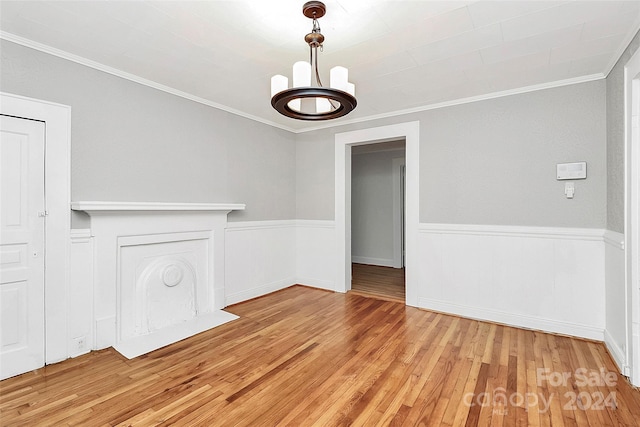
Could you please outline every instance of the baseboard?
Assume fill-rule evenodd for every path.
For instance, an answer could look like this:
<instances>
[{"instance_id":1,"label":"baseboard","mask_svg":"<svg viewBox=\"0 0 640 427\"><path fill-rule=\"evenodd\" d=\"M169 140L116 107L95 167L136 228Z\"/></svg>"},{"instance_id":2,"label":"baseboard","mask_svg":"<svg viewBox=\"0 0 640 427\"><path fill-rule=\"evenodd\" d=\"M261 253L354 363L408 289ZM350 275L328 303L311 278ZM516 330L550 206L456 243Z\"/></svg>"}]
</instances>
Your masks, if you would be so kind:
<instances>
[{"instance_id":1,"label":"baseboard","mask_svg":"<svg viewBox=\"0 0 640 427\"><path fill-rule=\"evenodd\" d=\"M294 277L290 278L279 280L236 293L226 295L225 302L225 306L227 306L265 295L291 286L297 283Z\"/></svg>"},{"instance_id":2,"label":"baseboard","mask_svg":"<svg viewBox=\"0 0 640 427\"><path fill-rule=\"evenodd\" d=\"M444 301L419 297L418 300L418 307L426 309L477 320L494 322L527 329L540 330L546 332L570 335L600 341L604 341L604 330L585 325L511 313L489 309L456 304Z\"/></svg>"},{"instance_id":3,"label":"baseboard","mask_svg":"<svg viewBox=\"0 0 640 427\"><path fill-rule=\"evenodd\" d=\"M298 284L310 287L322 289L331 291L335 291L335 282L327 280L310 278L306 277L298 277L296 280L296 284Z\"/></svg>"},{"instance_id":4,"label":"baseboard","mask_svg":"<svg viewBox=\"0 0 640 427\"><path fill-rule=\"evenodd\" d=\"M624 353L622 349L620 348L607 329L604 329L604 342L608 350L617 366L620 373L625 374L626 358Z\"/></svg>"},{"instance_id":5,"label":"baseboard","mask_svg":"<svg viewBox=\"0 0 640 427\"><path fill-rule=\"evenodd\" d=\"M371 265L387 267L394 267L396 262L392 259L385 259L368 257L352 256L352 262L354 263Z\"/></svg>"}]
</instances>

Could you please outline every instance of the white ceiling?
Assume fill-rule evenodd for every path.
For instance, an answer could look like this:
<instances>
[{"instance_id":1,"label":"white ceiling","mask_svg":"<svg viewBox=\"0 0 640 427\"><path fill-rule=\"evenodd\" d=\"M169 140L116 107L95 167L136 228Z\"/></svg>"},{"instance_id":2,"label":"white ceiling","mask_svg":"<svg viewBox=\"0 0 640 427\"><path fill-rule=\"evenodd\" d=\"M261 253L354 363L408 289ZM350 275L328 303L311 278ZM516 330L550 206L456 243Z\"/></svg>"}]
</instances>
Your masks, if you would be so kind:
<instances>
[{"instance_id":1,"label":"white ceiling","mask_svg":"<svg viewBox=\"0 0 640 427\"><path fill-rule=\"evenodd\" d=\"M335 64L349 67L349 80L355 83L358 106L349 116L330 122L306 122L282 117L270 105L270 77L275 74L291 75L290 68L294 61L308 59L308 47L302 38L311 28L311 22L300 13L305 0L159 1L0 1L0 31L3 38L25 44L258 120L292 131L299 131L454 103L466 98L482 98L533 86L552 86L573 81L585 81L605 77L640 26L640 1L524 1L326 0L327 14L319 22L326 39L319 63L323 75Z\"/></svg>"}]
</instances>

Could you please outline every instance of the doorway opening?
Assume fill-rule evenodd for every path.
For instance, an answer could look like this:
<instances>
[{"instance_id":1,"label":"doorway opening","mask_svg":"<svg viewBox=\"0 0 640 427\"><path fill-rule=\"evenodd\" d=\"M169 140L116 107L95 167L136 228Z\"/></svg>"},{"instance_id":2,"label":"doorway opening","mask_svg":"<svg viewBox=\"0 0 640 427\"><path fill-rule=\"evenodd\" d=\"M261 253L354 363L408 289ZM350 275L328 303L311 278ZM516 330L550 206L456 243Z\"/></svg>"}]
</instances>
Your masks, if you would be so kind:
<instances>
[{"instance_id":1,"label":"doorway opening","mask_svg":"<svg viewBox=\"0 0 640 427\"><path fill-rule=\"evenodd\" d=\"M404 223L405 267L405 304L417 307L419 300L419 286L418 282L419 272L418 257L419 219L419 166L420 126L418 121L390 125L335 134L335 198L336 264L336 276L335 291L346 292L352 289L352 262L351 251L352 247L351 218L351 169L352 148L361 145L384 143L404 139L406 145L405 168L406 179Z\"/></svg>"},{"instance_id":2,"label":"doorway opening","mask_svg":"<svg viewBox=\"0 0 640 427\"><path fill-rule=\"evenodd\" d=\"M403 138L396 141L359 145L352 148L351 167L351 215L352 291L356 293L405 302L404 241L404 221L406 142Z\"/></svg>"}]
</instances>

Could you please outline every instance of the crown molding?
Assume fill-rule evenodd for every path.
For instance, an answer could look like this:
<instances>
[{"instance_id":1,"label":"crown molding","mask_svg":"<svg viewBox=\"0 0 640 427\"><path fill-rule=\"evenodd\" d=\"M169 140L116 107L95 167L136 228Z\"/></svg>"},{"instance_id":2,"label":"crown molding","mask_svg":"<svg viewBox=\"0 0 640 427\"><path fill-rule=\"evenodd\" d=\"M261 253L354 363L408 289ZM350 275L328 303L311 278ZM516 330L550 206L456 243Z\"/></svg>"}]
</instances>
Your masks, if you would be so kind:
<instances>
[{"instance_id":1,"label":"crown molding","mask_svg":"<svg viewBox=\"0 0 640 427\"><path fill-rule=\"evenodd\" d=\"M600 73L518 88L432 104L359 118L337 122L325 122L325 124L298 129L287 126L225 106L189 93L178 90L124 71L94 61L5 31L0 31L0 38L11 42L49 54L150 87L168 93L236 115L277 128L297 134L393 117L476 102L531 92L582 83L606 78L607 73ZM618 57L611 67L615 66ZM626 49L628 42L623 47ZM633 39L634 33L629 40Z\"/></svg>"},{"instance_id":2,"label":"crown molding","mask_svg":"<svg viewBox=\"0 0 640 427\"><path fill-rule=\"evenodd\" d=\"M134 82L180 97L211 107L255 121L291 132L295 132L295 129L261 118L197 96L144 78L106 65L32 40L10 33L4 31L0 31L0 38L5 40L61 58Z\"/></svg>"},{"instance_id":3,"label":"crown molding","mask_svg":"<svg viewBox=\"0 0 640 427\"><path fill-rule=\"evenodd\" d=\"M634 30L630 32L625 39L625 40L621 45L613 59L610 63L606 68L604 73L603 73L605 77L609 77L608 76L615 66L620 60L625 51L628 47L633 39L640 30L640 20L636 25Z\"/></svg>"},{"instance_id":4,"label":"crown molding","mask_svg":"<svg viewBox=\"0 0 640 427\"><path fill-rule=\"evenodd\" d=\"M295 133L300 133L324 129L339 126L365 122L425 111L488 100L554 88L604 79L605 75L601 73L589 75L523 87L490 93L438 103L425 105L418 107L391 112L344 121L338 124L323 125L311 127L296 131Z\"/></svg>"}]
</instances>

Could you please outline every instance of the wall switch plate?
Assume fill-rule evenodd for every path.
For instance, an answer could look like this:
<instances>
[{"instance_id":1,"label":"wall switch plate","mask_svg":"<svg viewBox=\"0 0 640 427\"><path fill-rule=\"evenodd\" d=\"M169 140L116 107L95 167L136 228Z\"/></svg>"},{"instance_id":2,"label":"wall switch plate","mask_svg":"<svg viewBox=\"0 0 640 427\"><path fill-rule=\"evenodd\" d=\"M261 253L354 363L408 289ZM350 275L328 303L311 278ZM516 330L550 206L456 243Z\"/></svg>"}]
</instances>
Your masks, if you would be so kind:
<instances>
[{"instance_id":1,"label":"wall switch plate","mask_svg":"<svg viewBox=\"0 0 640 427\"><path fill-rule=\"evenodd\" d=\"M575 191L575 187L573 182L566 182L565 185L565 194L568 199L572 199L574 197Z\"/></svg>"},{"instance_id":2,"label":"wall switch plate","mask_svg":"<svg viewBox=\"0 0 640 427\"><path fill-rule=\"evenodd\" d=\"M586 162L575 162L573 163L565 163L557 164L557 180L567 180L586 179L587 175L586 168Z\"/></svg>"}]
</instances>

